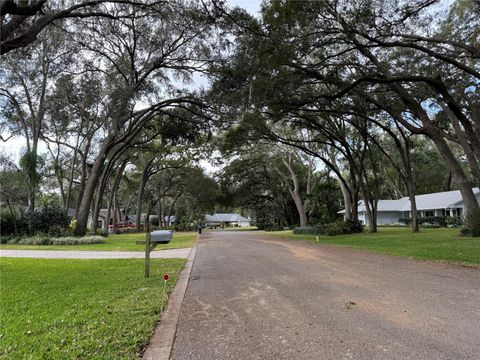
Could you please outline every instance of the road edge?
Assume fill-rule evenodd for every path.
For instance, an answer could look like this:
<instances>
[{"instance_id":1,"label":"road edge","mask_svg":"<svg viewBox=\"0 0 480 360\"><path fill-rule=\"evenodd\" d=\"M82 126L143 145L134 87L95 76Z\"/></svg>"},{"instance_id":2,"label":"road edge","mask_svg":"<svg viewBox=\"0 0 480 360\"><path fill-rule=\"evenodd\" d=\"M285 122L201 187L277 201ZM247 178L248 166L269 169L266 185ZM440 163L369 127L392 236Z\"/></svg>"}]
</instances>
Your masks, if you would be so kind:
<instances>
[{"instance_id":1,"label":"road edge","mask_svg":"<svg viewBox=\"0 0 480 360\"><path fill-rule=\"evenodd\" d=\"M177 327L182 306L189 281L191 272L196 255L198 243L200 236L199 235L189 254L184 268L181 272L178 280L168 300L167 306L161 317L159 322L156 327L153 335L150 339L148 344L142 356L143 360L168 360L172 351L175 339Z\"/></svg>"}]
</instances>

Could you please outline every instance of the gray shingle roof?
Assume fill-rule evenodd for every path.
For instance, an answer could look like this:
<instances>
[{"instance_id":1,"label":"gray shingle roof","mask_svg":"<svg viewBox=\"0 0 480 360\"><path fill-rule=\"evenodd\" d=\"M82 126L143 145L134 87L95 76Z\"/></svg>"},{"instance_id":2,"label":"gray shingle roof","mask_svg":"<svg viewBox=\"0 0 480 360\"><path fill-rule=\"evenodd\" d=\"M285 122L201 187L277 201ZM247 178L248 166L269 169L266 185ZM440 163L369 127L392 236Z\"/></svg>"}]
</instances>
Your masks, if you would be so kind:
<instances>
[{"instance_id":1,"label":"gray shingle roof","mask_svg":"<svg viewBox=\"0 0 480 360\"><path fill-rule=\"evenodd\" d=\"M210 215L206 215L205 217L205 221L208 222L247 222L250 221L246 218L238 214L230 213L231 214L225 213L218 213L216 214Z\"/></svg>"},{"instance_id":2,"label":"gray shingle roof","mask_svg":"<svg viewBox=\"0 0 480 360\"><path fill-rule=\"evenodd\" d=\"M423 210L446 209L458 207L463 200L459 190L452 190L454 191L441 192L419 195L415 195L417 210ZM378 205L378 211L410 211L410 201L408 197L404 197L396 200L379 200ZM358 211L363 212L367 211L363 200L359 202ZM480 193L480 188L474 188L472 189L477 198ZM345 213L343 209L340 213Z\"/></svg>"}]
</instances>

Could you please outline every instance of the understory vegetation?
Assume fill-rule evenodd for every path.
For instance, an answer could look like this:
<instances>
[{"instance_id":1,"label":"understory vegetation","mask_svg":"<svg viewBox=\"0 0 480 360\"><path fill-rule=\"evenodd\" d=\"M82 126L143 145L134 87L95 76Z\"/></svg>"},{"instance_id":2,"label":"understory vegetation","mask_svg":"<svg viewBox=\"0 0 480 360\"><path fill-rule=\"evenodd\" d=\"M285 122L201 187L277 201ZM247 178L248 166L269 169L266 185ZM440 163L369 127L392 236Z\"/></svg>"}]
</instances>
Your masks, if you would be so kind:
<instances>
[{"instance_id":1,"label":"understory vegetation","mask_svg":"<svg viewBox=\"0 0 480 360\"><path fill-rule=\"evenodd\" d=\"M143 260L130 259L126 260L82 260L2 258L0 263L2 288L0 321L1 327L0 358L5 359L33 358L38 359L137 359L142 349L147 343L166 303L166 296L170 292L185 261L178 259L151 259L150 279L144 279L143 270ZM166 272L171 276L165 290L162 277Z\"/></svg>"},{"instance_id":2,"label":"understory vegetation","mask_svg":"<svg viewBox=\"0 0 480 360\"><path fill-rule=\"evenodd\" d=\"M105 243L105 238L99 235L95 236L73 237L74 236L66 237L52 237L44 236L22 237L17 237L10 239L3 237L2 236L1 243L9 244L30 245L77 245L94 244Z\"/></svg>"},{"instance_id":3,"label":"understory vegetation","mask_svg":"<svg viewBox=\"0 0 480 360\"><path fill-rule=\"evenodd\" d=\"M82 238L70 237L67 242L57 241L57 238L47 238L48 245L40 242L26 244L23 238L15 238L6 244L0 245L0 249L35 250L86 250L109 251L143 251L146 245L136 244L137 241L144 241L146 233L133 233L131 234L117 234L109 236L108 238L96 236L87 236ZM188 248L193 246L197 238L197 234L192 232L174 233L172 240L167 244L159 244L154 250L161 250L183 248ZM81 242L86 239L102 240L97 242ZM42 239L42 237L36 237L32 239Z\"/></svg>"},{"instance_id":4,"label":"understory vegetation","mask_svg":"<svg viewBox=\"0 0 480 360\"><path fill-rule=\"evenodd\" d=\"M335 222L317 226L313 227L299 227L293 228L292 233L295 234L305 234L326 235L331 236L351 234L360 233L364 231L364 226L360 221L356 220L350 220L338 220Z\"/></svg>"}]
</instances>

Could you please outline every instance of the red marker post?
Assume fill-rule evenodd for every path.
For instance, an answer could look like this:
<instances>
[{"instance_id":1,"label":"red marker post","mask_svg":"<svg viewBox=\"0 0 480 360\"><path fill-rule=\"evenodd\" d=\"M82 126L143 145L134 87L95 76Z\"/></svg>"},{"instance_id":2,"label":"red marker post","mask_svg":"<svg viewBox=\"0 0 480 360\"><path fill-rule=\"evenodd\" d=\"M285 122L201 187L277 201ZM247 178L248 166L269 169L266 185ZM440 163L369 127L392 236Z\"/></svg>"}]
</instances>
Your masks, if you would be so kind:
<instances>
[{"instance_id":1,"label":"red marker post","mask_svg":"<svg viewBox=\"0 0 480 360\"><path fill-rule=\"evenodd\" d=\"M166 289L167 281L168 281L170 277L169 274L165 274L163 275L164 285L164 296L165 302L167 297L166 294Z\"/></svg>"}]
</instances>

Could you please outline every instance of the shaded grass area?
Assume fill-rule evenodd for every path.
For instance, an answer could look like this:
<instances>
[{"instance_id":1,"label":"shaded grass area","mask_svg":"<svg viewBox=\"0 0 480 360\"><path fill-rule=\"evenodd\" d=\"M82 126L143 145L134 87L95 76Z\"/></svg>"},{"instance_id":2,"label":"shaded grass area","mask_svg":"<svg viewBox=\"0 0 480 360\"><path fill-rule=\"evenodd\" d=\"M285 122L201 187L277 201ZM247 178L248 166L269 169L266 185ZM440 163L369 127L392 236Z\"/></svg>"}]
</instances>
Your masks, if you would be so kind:
<instances>
[{"instance_id":1,"label":"shaded grass area","mask_svg":"<svg viewBox=\"0 0 480 360\"><path fill-rule=\"evenodd\" d=\"M378 233L373 234L367 233L336 236L318 236L318 243L325 244L329 244L387 254L427 260L445 261L469 264L480 264L480 238L464 237L459 237L459 229L450 228L430 229L422 228L420 233L411 233L409 228L382 227L378 229ZM294 234L290 231L266 232L264 233L285 239L296 240L308 240L316 242L316 235L308 235Z\"/></svg>"},{"instance_id":2,"label":"shaded grass area","mask_svg":"<svg viewBox=\"0 0 480 360\"><path fill-rule=\"evenodd\" d=\"M1 245L0 249L37 250L86 250L109 251L143 251L145 247L144 245L137 245L135 241L145 240L145 233L136 233L126 234L119 234L111 235L105 238L105 243L97 244L69 245L30 245L8 244ZM196 232L180 232L174 234L172 241L168 244L159 244L154 250L158 250L184 248L192 247L197 237Z\"/></svg>"},{"instance_id":3,"label":"shaded grass area","mask_svg":"<svg viewBox=\"0 0 480 360\"><path fill-rule=\"evenodd\" d=\"M165 303L162 274L169 273L171 277L166 290L170 292L185 261L181 259L151 259L151 277L145 281L143 274L143 260L130 259L126 260L81 260L1 258L0 265L1 273L0 358L17 359L25 358L38 359L130 359L138 357L140 349L147 344L156 322Z\"/></svg>"}]
</instances>

